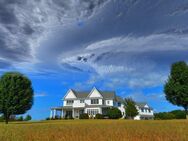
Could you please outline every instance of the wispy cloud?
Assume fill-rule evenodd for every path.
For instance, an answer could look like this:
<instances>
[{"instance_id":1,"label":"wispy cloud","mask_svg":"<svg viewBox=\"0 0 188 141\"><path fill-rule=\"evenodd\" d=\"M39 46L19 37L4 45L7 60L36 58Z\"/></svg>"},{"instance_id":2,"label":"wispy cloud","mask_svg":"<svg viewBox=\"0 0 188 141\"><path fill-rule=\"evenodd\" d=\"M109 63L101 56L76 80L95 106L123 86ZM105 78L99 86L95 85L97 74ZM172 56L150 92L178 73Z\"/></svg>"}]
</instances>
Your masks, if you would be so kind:
<instances>
[{"instance_id":1,"label":"wispy cloud","mask_svg":"<svg viewBox=\"0 0 188 141\"><path fill-rule=\"evenodd\" d=\"M37 98L42 97L46 97L48 95L44 92L40 92L42 93L37 93L33 96Z\"/></svg>"}]
</instances>

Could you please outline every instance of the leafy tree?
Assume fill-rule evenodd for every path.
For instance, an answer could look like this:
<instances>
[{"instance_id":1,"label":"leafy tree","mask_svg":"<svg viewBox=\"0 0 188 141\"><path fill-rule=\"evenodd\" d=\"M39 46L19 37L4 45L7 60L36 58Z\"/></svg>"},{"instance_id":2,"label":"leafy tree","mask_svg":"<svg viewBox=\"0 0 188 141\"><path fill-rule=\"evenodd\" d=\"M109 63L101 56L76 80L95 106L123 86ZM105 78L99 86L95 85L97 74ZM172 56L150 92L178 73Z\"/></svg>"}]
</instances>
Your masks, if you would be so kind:
<instances>
[{"instance_id":1,"label":"leafy tree","mask_svg":"<svg viewBox=\"0 0 188 141\"><path fill-rule=\"evenodd\" d=\"M6 123L8 123L10 115L23 114L32 107L33 103L33 91L31 82L27 77L20 73L16 72L6 72L0 79L0 113L2 113L4 115Z\"/></svg>"},{"instance_id":2,"label":"leafy tree","mask_svg":"<svg viewBox=\"0 0 188 141\"><path fill-rule=\"evenodd\" d=\"M177 119L186 119L186 115L185 111L179 110L174 110L169 113L175 114L174 115L176 120Z\"/></svg>"},{"instance_id":3,"label":"leafy tree","mask_svg":"<svg viewBox=\"0 0 188 141\"><path fill-rule=\"evenodd\" d=\"M113 107L107 110L107 115L109 119L118 119L122 117L122 113L121 112L118 108Z\"/></svg>"},{"instance_id":4,"label":"leafy tree","mask_svg":"<svg viewBox=\"0 0 188 141\"><path fill-rule=\"evenodd\" d=\"M23 116L19 116L17 119L17 121L23 121Z\"/></svg>"},{"instance_id":5,"label":"leafy tree","mask_svg":"<svg viewBox=\"0 0 188 141\"><path fill-rule=\"evenodd\" d=\"M27 115L24 120L27 121L29 121L33 118L29 115Z\"/></svg>"},{"instance_id":6,"label":"leafy tree","mask_svg":"<svg viewBox=\"0 0 188 141\"><path fill-rule=\"evenodd\" d=\"M182 106L184 108L188 119L188 66L185 62L182 61L172 64L171 69L171 71L168 79L164 86L164 92L166 95L166 99L173 104L178 106Z\"/></svg>"},{"instance_id":7,"label":"leafy tree","mask_svg":"<svg viewBox=\"0 0 188 141\"><path fill-rule=\"evenodd\" d=\"M134 102L132 98L125 98L125 102L124 106L125 104L126 118L131 119L133 119L137 114L138 116L138 111L136 107L136 103Z\"/></svg>"},{"instance_id":8,"label":"leafy tree","mask_svg":"<svg viewBox=\"0 0 188 141\"><path fill-rule=\"evenodd\" d=\"M154 119L157 120L166 120L175 119L176 118L174 114L169 112L162 112L158 113L155 113L154 115Z\"/></svg>"},{"instance_id":9,"label":"leafy tree","mask_svg":"<svg viewBox=\"0 0 188 141\"><path fill-rule=\"evenodd\" d=\"M3 122L4 120L4 115L0 115L0 122Z\"/></svg>"}]
</instances>

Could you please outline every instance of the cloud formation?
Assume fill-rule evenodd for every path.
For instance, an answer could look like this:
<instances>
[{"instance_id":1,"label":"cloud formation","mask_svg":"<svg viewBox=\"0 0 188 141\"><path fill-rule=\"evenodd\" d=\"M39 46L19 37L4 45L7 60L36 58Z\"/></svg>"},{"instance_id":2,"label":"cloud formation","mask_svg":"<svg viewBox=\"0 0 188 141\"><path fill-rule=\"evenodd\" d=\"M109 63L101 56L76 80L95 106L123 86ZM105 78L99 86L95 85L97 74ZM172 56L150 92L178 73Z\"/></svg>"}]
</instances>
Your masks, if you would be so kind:
<instances>
[{"instance_id":1,"label":"cloud formation","mask_svg":"<svg viewBox=\"0 0 188 141\"><path fill-rule=\"evenodd\" d=\"M55 73L60 74L64 72L72 73L89 74L88 82L96 83L103 80L106 80L105 86L114 87L119 85L124 86L128 86L132 88L137 87L152 87L160 85L164 82L168 75L170 64L176 61L183 60L188 61L188 38L187 34L188 28L188 13L187 2L183 0L153 0L69 0L2 0L0 3L0 69L8 69L8 67L32 73ZM96 79L93 81L94 75Z\"/></svg>"}]
</instances>

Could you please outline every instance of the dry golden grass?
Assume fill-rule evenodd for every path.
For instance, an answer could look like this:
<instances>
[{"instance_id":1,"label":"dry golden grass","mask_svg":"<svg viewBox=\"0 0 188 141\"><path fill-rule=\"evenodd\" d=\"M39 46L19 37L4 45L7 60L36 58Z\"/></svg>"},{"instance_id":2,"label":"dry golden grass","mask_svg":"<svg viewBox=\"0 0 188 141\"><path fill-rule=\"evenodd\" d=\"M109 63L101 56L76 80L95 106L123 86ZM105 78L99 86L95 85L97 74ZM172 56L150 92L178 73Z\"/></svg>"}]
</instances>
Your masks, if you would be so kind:
<instances>
[{"instance_id":1,"label":"dry golden grass","mask_svg":"<svg viewBox=\"0 0 188 141\"><path fill-rule=\"evenodd\" d=\"M33 122L29 122L25 123L21 122L13 123L6 125L4 123L0 123L0 141L188 141L188 121L184 120L159 121L138 121L116 120L65 120L63 121L55 121Z\"/></svg>"}]
</instances>

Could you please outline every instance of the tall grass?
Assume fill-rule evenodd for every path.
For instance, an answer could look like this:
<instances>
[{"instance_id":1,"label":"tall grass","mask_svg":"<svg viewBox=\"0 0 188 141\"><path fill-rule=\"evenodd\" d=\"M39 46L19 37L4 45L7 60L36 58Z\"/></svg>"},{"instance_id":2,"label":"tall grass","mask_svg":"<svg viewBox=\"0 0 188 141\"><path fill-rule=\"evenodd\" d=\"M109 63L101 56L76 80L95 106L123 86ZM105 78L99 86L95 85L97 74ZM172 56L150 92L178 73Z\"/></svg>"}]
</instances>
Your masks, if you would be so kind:
<instances>
[{"instance_id":1,"label":"tall grass","mask_svg":"<svg viewBox=\"0 0 188 141\"><path fill-rule=\"evenodd\" d=\"M0 126L0 141L188 141L188 121L184 120L159 121L138 121L116 120L66 120L64 121L52 121L38 122L34 123L34 122L23 123L19 122L15 123L11 123L8 125L1 123Z\"/></svg>"}]
</instances>

